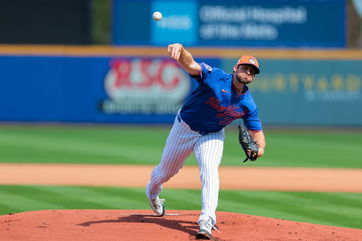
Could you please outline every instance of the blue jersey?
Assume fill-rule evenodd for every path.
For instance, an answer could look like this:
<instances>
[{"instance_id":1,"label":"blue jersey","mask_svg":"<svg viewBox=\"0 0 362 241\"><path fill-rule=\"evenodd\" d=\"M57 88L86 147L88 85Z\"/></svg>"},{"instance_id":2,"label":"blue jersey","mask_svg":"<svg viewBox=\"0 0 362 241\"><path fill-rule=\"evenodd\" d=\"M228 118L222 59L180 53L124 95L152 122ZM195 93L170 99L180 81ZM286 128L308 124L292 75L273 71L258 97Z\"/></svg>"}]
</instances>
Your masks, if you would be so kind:
<instances>
[{"instance_id":1,"label":"blue jersey","mask_svg":"<svg viewBox=\"0 0 362 241\"><path fill-rule=\"evenodd\" d=\"M191 129L205 135L210 132L217 132L236 119L242 118L246 127L250 130L262 130L261 122L258 116L258 112L257 107L247 87L245 92L241 94L236 93L232 86L232 74L227 74L222 70L218 68L212 68L204 63L200 63L202 70L199 77L195 79L199 82L199 86L195 89L180 110L180 117L189 125Z\"/></svg>"}]
</instances>

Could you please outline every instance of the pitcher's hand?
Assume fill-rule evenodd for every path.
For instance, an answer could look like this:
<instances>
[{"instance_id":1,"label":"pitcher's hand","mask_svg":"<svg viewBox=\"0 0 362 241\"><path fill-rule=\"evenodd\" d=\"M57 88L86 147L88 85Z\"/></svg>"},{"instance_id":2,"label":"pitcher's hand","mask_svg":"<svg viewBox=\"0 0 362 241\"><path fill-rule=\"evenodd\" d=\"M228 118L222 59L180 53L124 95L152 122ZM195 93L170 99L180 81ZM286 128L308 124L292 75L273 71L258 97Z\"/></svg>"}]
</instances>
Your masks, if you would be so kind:
<instances>
[{"instance_id":1,"label":"pitcher's hand","mask_svg":"<svg viewBox=\"0 0 362 241\"><path fill-rule=\"evenodd\" d=\"M182 52L183 48L182 44L176 43L174 44L172 44L168 45L168 52L171 58L177 61L179 60Z\"/></svg>"}]
</instances>

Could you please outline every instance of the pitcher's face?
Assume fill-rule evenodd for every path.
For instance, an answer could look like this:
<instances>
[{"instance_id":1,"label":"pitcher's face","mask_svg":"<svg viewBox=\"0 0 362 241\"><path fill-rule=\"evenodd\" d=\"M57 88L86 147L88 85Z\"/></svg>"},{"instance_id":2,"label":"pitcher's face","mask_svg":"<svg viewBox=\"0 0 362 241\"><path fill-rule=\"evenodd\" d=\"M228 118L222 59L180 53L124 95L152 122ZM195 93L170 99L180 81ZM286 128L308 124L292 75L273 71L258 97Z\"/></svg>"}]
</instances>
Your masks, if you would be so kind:
<instances>
[{"instance_id":1,"label":"pitcher's face","mask_svg":"<svg viewBox=\"0 0 362 241\"><path fill-rule=\"evenodd\" d=\"M255 78L256 73L256 69L254 66L246 64L241 64L237 66L234 66L234 75L238 82L246 85L251 83Z\"/></svg>"}]
</instances>

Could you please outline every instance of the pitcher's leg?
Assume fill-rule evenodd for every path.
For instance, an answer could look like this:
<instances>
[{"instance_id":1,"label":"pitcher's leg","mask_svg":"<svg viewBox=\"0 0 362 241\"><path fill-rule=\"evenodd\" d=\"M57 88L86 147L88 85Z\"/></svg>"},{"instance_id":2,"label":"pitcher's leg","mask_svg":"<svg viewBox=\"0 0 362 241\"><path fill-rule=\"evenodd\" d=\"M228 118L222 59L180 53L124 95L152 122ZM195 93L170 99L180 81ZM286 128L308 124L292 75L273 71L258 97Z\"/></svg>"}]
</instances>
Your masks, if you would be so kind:
<instances>
[{"instance_id":1,"label":"pitcher's leg","mask_svg":"<svg viewBox=\"0 0 362 241\"><path fill-rule=\"evenodd\" d=\"M224 137L224 130L216 133L211 133L202 137L196 144L194 150L196 157L198 161L200 172L200 177L202 185L202 208L200 216L198 221L205 220L212 218L212 225L216 224L216 214L215 214L218 202L219 185L219 181L218 168L220 164L222 157Z\"/></svg>"},{"instance_id":2,"label":"pitcher's leg","mask_svg":"<svg viewBox=\"0 0 362 241\"><path fill-rule=\"evenodd\" d=\"M160 193L162 189L162 184L167 181L173 176L182 168L183 164L192 151L193 150L195 135L186 125L184 122L180 122L177 117L173 126L167 139L166 144L164 148L162 156L161 161L158 166L156 166L152 172L150 181L147 185L146 192L147 196L152 199L156 198Z\"/></svg>"}]
</instances>

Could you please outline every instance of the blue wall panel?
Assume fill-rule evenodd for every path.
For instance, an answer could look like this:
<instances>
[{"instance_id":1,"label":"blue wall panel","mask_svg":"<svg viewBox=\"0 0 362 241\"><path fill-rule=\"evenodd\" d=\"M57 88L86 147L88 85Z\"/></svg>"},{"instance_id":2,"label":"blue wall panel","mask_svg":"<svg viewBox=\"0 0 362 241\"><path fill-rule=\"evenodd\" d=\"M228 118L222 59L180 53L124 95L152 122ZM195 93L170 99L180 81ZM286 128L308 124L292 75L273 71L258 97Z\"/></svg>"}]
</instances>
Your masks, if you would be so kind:
<instances>
[{"instance_id":1,"label":"blue wall panel","mask_svg":"<svg viewBox=\"0 0 362 241\"><path fill-rule=\"evenodd\" d=\"M130 56L121 58L103 57L44 57L0 56L0 121L94 122L99 123L172 123L175 114L197 83L174 62L167 58L143 58ZM261 73L249 87L254 96L264 124L311 125L341 125L362 126L362 69L362 60L336 60L260 59ZM231 72L236 59L196 58L197 62L205 62L214 67L221 67L227 72Z\"/></svg>"},{"instance_id":2,"label":"blue wall panel","mask_svg":"<svg viewBox=\"0 0 362 241\"><path fill-rule=\"evenodd\" d=\"M139 58L135 57L121 58L99 57L27 57L1 56L0 61L0 121L54 121L77 122L134 123L172 123L175 114L196 83L171 60L159 58ZM220 60L209 60L216 65L220 65ZM126 76L124 69L129 69Z\"/></svg>"},{"instance_id":3,"label":"blue wall panel","mask_svg":"<svg viewBox=\"0 0 362 241\"><path fill-rule=\"evenodd\" d=\"M216 0L212 1L200 0L190 0L186 1L176 0L113 0L114 4L113 19L113 44L118 45L166 45L172 42L180 42L188 46L221 46L225 47L238 46L269 47L346 47L346 0L340 0ZM152 20L152 13L157 10L162 12L163 19L157 22Z\"/></svg>"}]
</instances>

